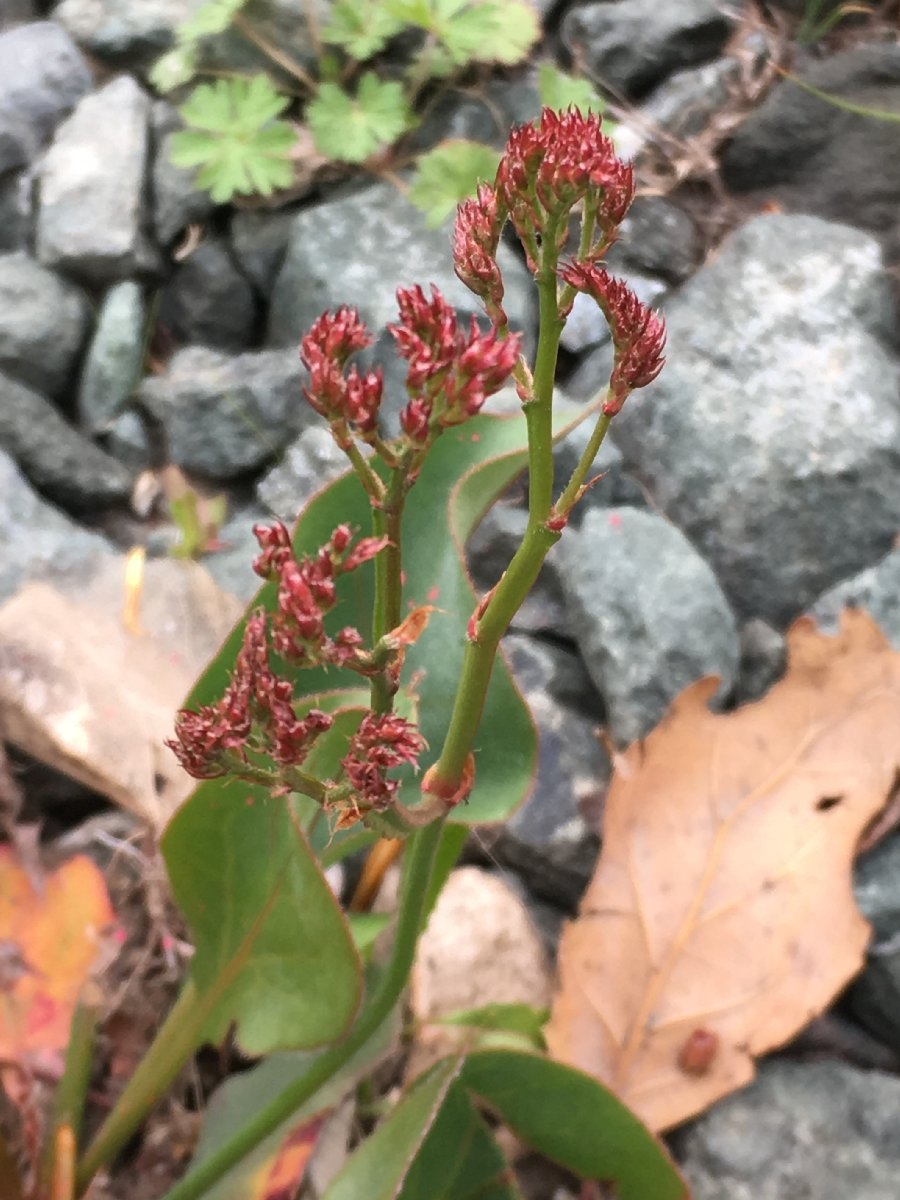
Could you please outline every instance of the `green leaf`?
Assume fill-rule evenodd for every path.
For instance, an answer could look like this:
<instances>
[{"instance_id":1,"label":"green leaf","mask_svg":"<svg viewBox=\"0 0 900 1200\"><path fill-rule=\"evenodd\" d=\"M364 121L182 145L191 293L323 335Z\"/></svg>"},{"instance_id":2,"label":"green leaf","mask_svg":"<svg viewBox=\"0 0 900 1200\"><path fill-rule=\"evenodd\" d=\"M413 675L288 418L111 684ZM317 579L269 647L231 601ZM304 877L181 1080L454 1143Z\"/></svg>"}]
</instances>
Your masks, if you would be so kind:
<instances>
[{"instance_id":1,"label":"green leaf","mask_svg":"<svg viewBox=\"0 0 900 1200\"><path fill-rule=\"evenodd\" d=\"M272 1195L257 1189L278 1162L284 1148L323 1114L337 1106L362 1077L372 1072L388 1051L396 1036L398 1021L392 1020L385 1023L362 1049L306 1103L219 1181L204 1193L204 1200L250 1200ZM191 1166L198 1166L245 1127L248 1113L255 1113L308 1072L318 1055L310 1053L289 1052L272 1055L251 1069L228 1078L213 1094L205 1110L203 1127Z\"/></svg>"},{"instance_id":2,"label":"green leaf","mask_svg":"<svg viewBox=\"0 0 900 1200\"><path fill-rule=\"evenodd\" d=\"M236 194L270 194L275 189L289 186L294 176L290 155L297 139L290 123L274 120L291 102L276 91L263 75L247 79L218 80L214 83L198 86L179 111L188 128L173 135L171 141L171 161L178 166L202 166L196 182L209 191L216 202L225 202Z\"/></svg>"},{"instance_id":3,"label":"green leaf","mask_svg":"<svg viewBox=\"0 0 900 1200\"><path fill-rule=\"evenodd\" d=\"M308 1049L336 1040L345 1033L356 1013L361 995L361 965L344 918L285 797L270 796L265 789L230 780L203 782L173 818L162 839L162 848L175 897L191 928L196 949L190 975L208 1015L203 1028L204 1039L219 1044L233 1023L237 1023L237 1038L246 1053L258 1055L285 1048Z\"/></svg>"},{"instance_id":4,"label":"green leaf","mask_svg":"<svg viewBox=\"0 0 900 1200\"><path fill-rule=\"evenodd\" d=\"M458 0L434 0L435 22L432 29L456 63L461 66L474 62L513 65L524 60L540 35L540 29L536 11L527 0L482 0L461 6Z\"/></svg>"},{"instance_id":5,"label":"green leaf","mask_svg":"<svg viewBox=\"0 0 900 1200\"><path fill-rule=\"evenodd\" d=\"M393 144L413 123L413 115L407 103L402 85L395 81L382 81L372 72L367 72L360 78L355 98L334 82L322 84L315 99L307 106L306 115L318 152L336 161L361 163L382 148Z\"/></svg>"},{"instance_id":6,"label":"green leaf","mask_svg":"<svg viewBox=\"0 0 900 1200\"><path fill-rule=\"evenodd\" d=\"M420 639L407 653L405 678L418 674L419 725L430 747L421 764L423 769L438 757L445 735L465 647L465 628L477 598L464 566L461 549L488 507L527 465L525 418L481 414L464 425L445 431L429 454L408 503L402 534L407 599L415 605L431 603L439 607ZM478 745L475 787L468 803L455 810L454 821L467 824L504 821L530 791L536 759L535 732L528 712L503 660L497 662L488 692ZM355 475L349 472L316 495L300 515L292 538L298 553L314 553L328 538L337 524L346 522L367 534L372 524L369 503ZM340 603L331 615L330 629L353 625L367 638L370 632L373 591L373 566L370 562L339 581ZM244 623L240 623L196 684L187 702L189 708L216 701L224 692L241 643ZM333 691L339 680L339 672L303 671L295 681L300 693L311 697ZM250 610L262 604L271 609L275 604L275 586L267 583L250 604ZM558 411L554 418L557 437L571 428L573 409ZM418 798L416 779L410 775L402 794L407 804Z\"/></svg>"},{"instance_id":7,"label":"green leaf","mask_svg":"<svg viewBox=\"0 0 900 1200\"><path fill-rule=\"evenodd\" d=\"M204 37L217 35L226 31L229 27L235 14L246 5L247 0L209 0L201 5L188 20L184 21L178 28L178 39L183 42L199 40Z\"/></svg>"},{"instance_id":8,"label":"green leaf","mask_svg":"<svg viewBox=\"0 0 900 1200\"><path fill-rule=\"evenodd\" d=\"M335 0L331 11L329 24L322 30L322 40L327 44L340 46L351 56L359 61L364 61L383 50L390 40L404 29L406 23L391 15L380 0Z\"/></svg>"},{"instance_id":9,"label":"green leaf","mask_svg":"<svg viewBox=\"0 0 900 1200\"><path fill-rule=\"evenodd\" d=\"M386 929L391 920L391 915L384 913L349 913L348 918L352 936L357 949L361 956L366 959L380 934Z\"/></svg>"},{"instance_id":10,"label":"green leaf","mask_svg":"<svg viewBox=\"0 0 900 1200\"><path fill-rule=\"evenodd\" d=\"M563 112L571 107L579 108L583 114L589 111L600 114L605 110L605 104L589 80L575 77L552 64L545 63L540 66L538 74L538 91L542 106Z\"/></svg>"},{"instance_id":11,"label":"green leaf","mask_svg":"<svg viewBox=\"0 0 900 1200\"><path fill-rule=\"evenodd\" d=\"M198 65L196 48L192 45L179 45L160 57L149 71L149 80L160 93L167 93L188 82L197 72Z\"/></svg>"},{"instance_id":12,"label":"green leaf","mask_svg":"<svg viewBox=\"0 0 900 1200\"><path fill-rule=\"evenodd\" d=\"M490 1050L472 1053L464 1064L459 1082L480 1097L515 1133L536 1150L584 1179L608 1181L620 1200L688 1200L687 1187L664 1147L612 1092L582 1072L535 1054L504 1050Z\"/></svg>"},{"instance_id":13,"label":"green leaf","mask_svg":"<svg viewBox=\"0 0 900 1200\"><path fill-rule=\"evenodd\" d=\"M431 1019L431 1023L466 1027L492 1033L512 1034L524 1039L536 1050L545 1050L543 1028L549 1017L548 1009L538 1009L523 1003L493 1003L474 1009L460 1010L440 1017Z\"/></svg>"},{"instance_id":14,"label":"green leaf","mask_svg":"<svg viewBox=\"0 0 900 1200\"><path fill-rule=\"evenodd\" d=\"M322 1200L396 1200L412 1161L436 1120L459 1066L457 1060L445 1060L421 1078L405 1093L391 1113L351 1156L322 1196Z\"/></svg>"},{"instance_id":15,"label":"green leaf","mask_svg":"<svg viewBox=\"0 0 900 1200\"><path fill-rule=\"evenodd\" d=\"M503 1154L463 1088L455 1083L448 1092L435 1122L407 1174L399 1200L516 1200L520 1194L510 1179L511 1173Z\"/></svg>"},{"instance_id":16,"label":"green leaf","mask_svg":"<svg viewBox=\"0 0 900 1200\"><path fill-rule=\"evenodd\" d=\"M463 139L446 140L418 159L416 171L411 184L409 195L411 202L424 213L428 228L437 228L453 213L460 202L475 193L478 182L494 178L500 156L498 152L480 143Z\"/></svg>"}]
</instances>

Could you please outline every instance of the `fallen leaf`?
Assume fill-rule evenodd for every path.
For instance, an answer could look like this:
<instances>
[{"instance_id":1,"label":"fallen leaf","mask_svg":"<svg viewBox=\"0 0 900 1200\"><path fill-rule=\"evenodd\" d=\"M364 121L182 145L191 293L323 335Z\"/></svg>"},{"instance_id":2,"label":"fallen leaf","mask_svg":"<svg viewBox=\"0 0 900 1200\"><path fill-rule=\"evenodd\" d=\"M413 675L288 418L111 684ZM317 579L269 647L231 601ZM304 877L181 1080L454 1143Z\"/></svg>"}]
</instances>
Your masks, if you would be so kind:
<instances>
[{"instance_id":1,"label":"fallen leaf","mask_svg":"<svg viewBox=\"0 0 900 1200\"><path fill-rule=\"evenodd\" d=\"M44 1062L63 1051L68 1041L71 1020L81 990L98 955L101 933L114 917L102 874L90 859L78 855L44 877L43 891L38 893L8 846L0 846L0 929L3 933L7 967L0 984L0 1060L21 1064L39 1055Z\"/></svg>"},{"instance_id":2,"label":"fallen leaf","mask_svg":"<svg viewBox=\"0 0 900 1200\"><path fill-rule=\"evenodd\" d=\"M82 581L77 600L44 583L31 583L0 608L0 727L8 741L147 821L159 830L194 786L163 743L171 735L175 714L196 677L230 629L242 609L236 600L220 590L199 564L166 560L147 563L141 597L140 634L124 627L121 614L126 559L113 555L91 579Z\"/></svg>"},{"instance_id":3,"label":"fallen leaf","mask_svg":"<svg viewBox=\"0 0 900 1200\"><path fill-rule=\"evenodd\" d=\"M705 679L684 690L656 730L628 749L608 791L602 854L575 921L563 933L559 956L560 983L546 1036L552 1054L606 1082L652 1129L666 1130L752 1079L755 1057L785 1042L824 1008L862 965L871 929L854 906L850 870L860 835L891 794L900 764L900 659L868 615L847 611L837 637L824 636L804 617L788 632L788 674L760 701L723 716L707 710L718 681Z\"/></svg>"}]
</instances>

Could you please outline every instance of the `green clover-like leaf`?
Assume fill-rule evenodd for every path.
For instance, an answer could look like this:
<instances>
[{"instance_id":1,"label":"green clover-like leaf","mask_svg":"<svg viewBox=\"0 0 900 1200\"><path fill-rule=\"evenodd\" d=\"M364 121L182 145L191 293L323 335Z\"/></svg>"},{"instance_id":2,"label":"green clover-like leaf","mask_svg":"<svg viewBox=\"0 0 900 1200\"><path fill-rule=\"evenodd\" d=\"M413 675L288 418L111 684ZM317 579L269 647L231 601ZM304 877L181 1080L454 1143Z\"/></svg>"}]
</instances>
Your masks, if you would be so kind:
<instances>
[{"instance_id":1,"label":"green clover-like leaf","mask_svg":"<svg viewBox=\"0 0 900 1200\"><path fill-rule=\"evenodd\" d=\"M450 216L461 201L474 194L479 181L490 180L495 175L500 156L498 152L480 143L463 139L446 140L418 160L416 173L410 188L409 200L424 213L428 228L437 228Z\"/></svg>"},{"instance_id":2,"label":"green clover-like leaf","mask_svg":"<svg viewBox=\"0 0 900 1200\"><path fill-rule=\"evenodd\" d=\"M172 136L171 157L174 165L201 168L197 177L198 185L208 190L217 203L227 202L234 194L271 194L275 189L289 186L294 175L290 155L296 140L294 130L288 122L275 120L290 102L278 93L263 75L249 79L221 80L196 88L180 111L188 128Z\"/></svg>"},{"instance_id":3,"label":"green clover-like leaf","mask_svg":"<svg viewBox=\"0 0 900 1200\"><path fill-rule=\"evenodd\" d=\"M542 106L561 111L574 107L585 113L591 111L598 114L604 112L605 104L589 80L575 77L552 64L546 63L540 66L538 74L538 91Z\"/></svg>"},{"instance_id":4,"label":"green clover-like leaf","mask_svg":"<svg viewBox=\"0 0 900 1200\"><path fill-rule=\"evenodd\" d=\"M178 30L178 39L182 42L196 41L204 37L217 35L226 31L230 25L235 14L246 4L248 0L208 0L193 13L190 18L181 24Z\"/></svg>"},{"instance_id":5,"label":"green clover-like leaf","mask_svg":"<svg viewBox=\"0 0 900 1200\"><path fill-rule=\"evenodd\" d=\"M393 144L412 125L413 117L400 82L383 81L372 72L366 72L360 79L355 98L337 84L328 83L321 85L317 97L307 106L306 115L318 151L336 161L360 163L385 146Z\"/></svg>"},{"instance_id":6,"label":"green clover-like leaf","mask_svg":"<svg viewBox=\"0 0 900 1200\"><path fill-rule=\"evenodd\" d=\"M335 0L329 23L322 32L322 40L328 44L342 47L349 55L360 61L364 61L383 50L392 37L402 31L407 23L392 15L379 0Z\"/></svg>"}]
</instances>

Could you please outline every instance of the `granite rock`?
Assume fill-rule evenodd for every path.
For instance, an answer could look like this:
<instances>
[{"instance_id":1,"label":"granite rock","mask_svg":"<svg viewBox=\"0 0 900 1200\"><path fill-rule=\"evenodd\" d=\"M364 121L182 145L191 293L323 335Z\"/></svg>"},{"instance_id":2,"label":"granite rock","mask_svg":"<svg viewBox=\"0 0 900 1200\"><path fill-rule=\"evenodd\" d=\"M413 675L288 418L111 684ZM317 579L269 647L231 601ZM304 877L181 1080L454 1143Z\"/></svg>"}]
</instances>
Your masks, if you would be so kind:
<instances>
[{"instance_id":1,"label":"granite rock","mask_svg":"<svg viewBox=\"0 0 900 1200\"><path fill-rule=\"evenodd\" d=\"M847 607L865 609L879 625L895 649L900 651L900 548L892 551L873 566L848 579L843 580L820 596L811 607L811 614L827 632L836 631L841 610Z\"/></svg>"},{"instance_id":2,"label":"granite rock","mask_svg":"<svg viewBox=\"0 0 900 1200\"><path fill-rule=\"evenodd\" d=\"M159 293L158 320L171 334L179 345L201 345L237 354L251 347L257 339L258 314L256 300L250 283L237 267L225 240L208 236L177 266Z\"/></svg>"},{"instance_id":3,"label":"granite rock","mask_svg":"<svg viewBox=\"0 0 900 1200\"><path fill-rule=\"evenodd\" d=\"M78 360L88 332L89 310L87 301L80 289L20 251L0 256L0 371L53 398L61 398L72 390L77 371Z\"/></svg>"},{"instance_id":4,"label":"granite rock","mask_svg":"<svg viewBox=\"0 0 900 1200\"><path fill-rule=\"evenodd\" d=\"M81 426L92 434L104 433L124 409L139 380L143 361L146 314L141 288L132 281L125 281L112 287L104 298L99 311L96 327L85 361L78 394L78 412Z\"/></svg>"},{"instance_id":5,"label":"granite rock","mask_svg":"<svg viewBox=\"0 0 900 1200\"><path fill-rule=\"evenodd\" d=\"M648 490L653 503L685 532L715 571L735 610L744 618L757 616L782 629L827 587L876 561L891 546L900 514L900 374L892 348L897 318L876 241L866 234L811 217L774 214L752 218L667 303L667 364L656 383L632 396L615 422L614 435L628 468Z\"/></svg>"},{"instance_id":6,"label":"granite rock","mask_svg":"<svg viewBox=\"0 0 900 1200\"><path fill-rule=\"evenodd\" d=\"M673 699L688 684L706 675L719 675L727 692L734 680L740 656L736 621L711 569L679 530L655 514L622 507L587 511L580 530L570 530L560 543L561 574L569 616L569 627L606 707L610 732L616 743L627 743L646 735L658 722Z\"/></svg>"}]
</instances>

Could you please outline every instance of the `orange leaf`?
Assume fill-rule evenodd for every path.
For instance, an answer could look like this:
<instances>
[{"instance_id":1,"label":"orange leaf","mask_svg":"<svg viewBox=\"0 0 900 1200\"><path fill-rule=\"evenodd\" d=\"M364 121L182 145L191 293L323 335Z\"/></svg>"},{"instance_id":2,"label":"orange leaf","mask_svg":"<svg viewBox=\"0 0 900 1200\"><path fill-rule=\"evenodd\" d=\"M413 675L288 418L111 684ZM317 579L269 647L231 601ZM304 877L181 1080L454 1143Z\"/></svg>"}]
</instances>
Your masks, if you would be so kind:
<instances>
[{"instance_id":1,"label":"orange leaf","mask_svg":"<svg viewBox=\"0 0 900 1200\"><path fill-rule=\"evenodd\" d=\"M45 878L43 892L38 893L8 847L0 847L0 932L6 964L15 961L15 970L6 970L0 983L0 1059L21 1062L37 1052L58 1052L67 1045L71 1019L80 991L97 956L100 933L114 918L102 874L92 861L83 856L73 858Z\"/></svg>"},{"instance_id":2,"label":"orange leaf","mask_svg":"<svg viewBox=\"0 0 900 1200\"><path fill-rule=\"evenodd\" d=\"M852 861L861 833L889 798L900 764L900 661L872 620L862 612L847 612L838 637L826 637L803 618L788 633L788 674L764 699L730 714L714 715L706 708L717 682L705 679L683 691L657 729L627 750L608 793L602 854L576 919L564 932L560 949L560 988L546 1035L554 1056L593 1074L611 1087L656 1131L673 1126L754 1077L753 1057L783 1043L820 1011L861 967L870 929L855 907L851 884Z\"/></svg>"}]
</instances>

